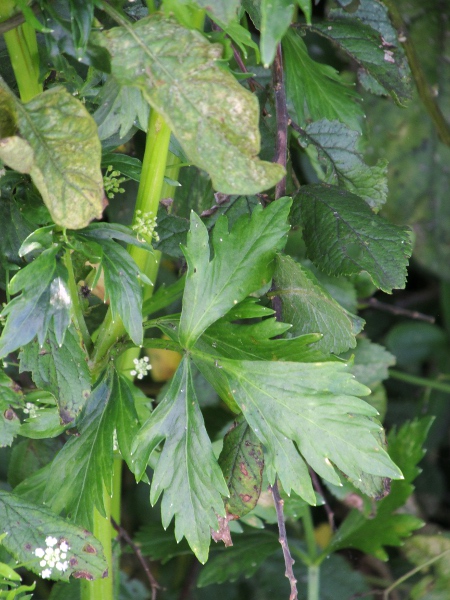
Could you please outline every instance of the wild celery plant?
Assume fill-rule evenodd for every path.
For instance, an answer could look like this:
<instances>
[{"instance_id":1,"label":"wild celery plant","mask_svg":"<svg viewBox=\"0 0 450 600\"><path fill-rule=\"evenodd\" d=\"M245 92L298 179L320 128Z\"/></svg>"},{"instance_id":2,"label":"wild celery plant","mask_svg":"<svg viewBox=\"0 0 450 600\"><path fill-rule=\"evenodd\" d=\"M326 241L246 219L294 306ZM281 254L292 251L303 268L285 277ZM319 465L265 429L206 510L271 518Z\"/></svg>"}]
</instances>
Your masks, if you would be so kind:
<instances>
[{"instance_id":1,"label":"wild celery plant","mask_svg":"<svg viewBox=\"0 0 450 600\"><path fill-rule=\"evenodd\" d=\"M42 578L60 582L51 591L41 583L41 597L52 597L70 586L82 600L121 598L119 563L113 541L117 533L143 556L121 525L123 461L136 479L150 482L150 505L159 503L164 530L174 521L176 546L172 534L158 532L164 546L153 545L154 532L139 534L138 541L151 557L164 560L182 553L192 553L205 565L212 537L235 547L216 553L199 574L199 587L251 574L280 548L276 534L250 528L277 521L291 600L298 597L293 555L307 568L308 600L320 598L320 567L331 553L349 546L385 559L385 545L398 545L422 524L417 517L397 513L409 496L431 419L413 420L389 435L389 453L374 391L387 376L393 355L359 334L364 326L355 298L364 284L371 293L405 287L412 232L378 214L387 197L387 162L365 163L362 140L366 135L360 92L329 65L313 60L308 47L311 39L330 41L359 65L360 84L400 112L411 95L410 72L400 36L381 1L361 0L355 13L343 1L324 18L313 19L312 2L166 0L137 7L123 2L44 0L30 7L23 1L5 3L0 18L12 71L5 66L0 80L3 237L1 263L5 294L0 352L5 367L0 379L0 446L12 446L9 468L11 488L0 492L0 514L6 551ZM311 506L321 505L329 493L341 499L353 493L364 509L351 511L322 547L317 543ZM149 387L152 362L177 354L171 377L154 402L155 386ZM167 286L157 283L162 255L173 271L179 268L181 277ZM208 403L216 406L221 426L207 430L202 410ZM32 469L24 469L33 442L41 449L47 445ZM146 566L153 599L160 587ZM138 182L137 189L121 187L126 179ZM142 162L137 154L145 132Z\"/></svg>"}]
</instances>

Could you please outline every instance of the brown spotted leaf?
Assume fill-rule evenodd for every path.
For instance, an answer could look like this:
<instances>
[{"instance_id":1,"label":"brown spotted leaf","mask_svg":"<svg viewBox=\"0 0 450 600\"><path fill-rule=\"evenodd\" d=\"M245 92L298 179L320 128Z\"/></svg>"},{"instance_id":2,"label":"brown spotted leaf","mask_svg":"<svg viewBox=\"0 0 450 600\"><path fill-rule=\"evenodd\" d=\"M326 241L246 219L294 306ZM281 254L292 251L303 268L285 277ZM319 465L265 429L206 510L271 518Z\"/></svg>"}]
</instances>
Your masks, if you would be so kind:
<instances>
[{"instance_id":1,"label":"brown spotted leaf","mask_svg":"<svg viewBox=\"0 0 450 600\"><path fill-rule=\"evenodd\" d=\"M225 480L229 489L230 496L225 502L227 513L235 519L245 515L255 507L258 501L261 491L264 460L262 445L244 418L240 416L235 423L232 429L226 434L222 451L219 458L219 463L223 471Z\"/></svg>"}]
</instances>

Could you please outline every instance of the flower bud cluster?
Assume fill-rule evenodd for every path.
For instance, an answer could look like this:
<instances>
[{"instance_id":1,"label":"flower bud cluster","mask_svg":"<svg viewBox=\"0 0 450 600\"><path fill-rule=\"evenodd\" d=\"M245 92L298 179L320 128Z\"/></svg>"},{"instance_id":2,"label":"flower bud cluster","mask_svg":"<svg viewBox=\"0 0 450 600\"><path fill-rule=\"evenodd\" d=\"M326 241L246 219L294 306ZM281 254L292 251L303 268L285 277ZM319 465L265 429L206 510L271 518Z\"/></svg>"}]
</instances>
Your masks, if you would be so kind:
<instances>
[{"instance_id":1,"label":"flower bud cluster","mask_svg":"<svg viewBox=\"0 0 450 600\"><path fill-rule=\"evenodd\" d=\"M70 548L67 542L63 539L58 542L57 538L49 536L45 539L46 548L36 548L34 552L35 556L41 559L39 564L43 569L41 576L43 579L50 578L52 574L52 570L55 568L62 573L68 569L67 553Z\"/></svg>"}]
</instances>

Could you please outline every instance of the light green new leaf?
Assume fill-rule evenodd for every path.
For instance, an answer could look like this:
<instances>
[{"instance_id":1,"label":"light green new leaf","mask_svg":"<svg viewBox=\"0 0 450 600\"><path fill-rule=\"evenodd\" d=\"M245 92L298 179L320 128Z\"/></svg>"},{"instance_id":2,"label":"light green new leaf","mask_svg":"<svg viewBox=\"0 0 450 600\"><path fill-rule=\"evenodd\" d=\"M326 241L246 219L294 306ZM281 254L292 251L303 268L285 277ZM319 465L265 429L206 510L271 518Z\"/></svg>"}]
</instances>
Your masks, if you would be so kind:
<instances>
[{"instance_id":1,"label":"light green new leaf","mask_svg":"<svg viewBox=\"0 0 450 600\"><path fill-rule=\"evenodd\" d=\"M29 173L40 193L55 223L64 227L76 229L86 226L92 219L101 217L104 205L103 179L100 167L101 155L101 146L98 138L96 124L82 103L62 88L52 88L34 98L25 105L15 100L17 127L20 137L15 136L3 138L0 144L0 158L10 167L23 173ZM11 94L0 81L2 87L1 94ZM24 161L20 162L19 151L23 153Z\"/></svg>"},{"instance_id":2,"label":"light green new leaf","mask_svg":"<svg viewBox=\"0 0 450 600\"><path fill-rule=\"evenodd\" d=\"M107 47L112 57L112 73L121 84L135 86L141 89L151 106L163 115L189 159L196 165L209 173L217 190L229 194L253 194L274 186L283 176L284 170L280 165L259 160L260 138L258 123L259 111L257 99L237 82L231 74L217 64L217 60L221 58L222 46L209 43L198 31L186 29L175 22L156 14L140 20L133 25L115 28L97 35L98 42Z\"/></svg>"},{"instance_id":3,"label":"light green new leaf","mask_svg":"<svg viewBox=\"0 0 450 600\"><path fill-rule=\"evenodd\" d=\"M395 365L396 360L395 356L386 350L383 346L373 343L370 340L363 338L358 339L356 349L345 354L342 358L349 358L354 354L354 360L351 367L351 371L359 382L374 390L381 382L389 377L388 368Z\"/></svg>"},{"instance_id":4,"label":"light green new leaf","mask_svg":"<svg viewBox=\"0 0 450 600\"><path fill-rule=\"evenodd\" d=\"M2 525L2 530L8 534L2 539L2 545L20 562L26 563L28 569L40 575L44 570L51 569L50 579L68 581L70 576L74 578L92 580L108 576L108 566L100 543L90 532L78 527L59 517L52 511L47 508L34 504L14 494L4 491L0 491L0 521ZM68 547L65 558L60 557L60 562L66 565L66 570L58 570L57 566L50 568L50 565L41 566L42 554L35 551L39 548L45 551L46 547L60 548L61 553L65 549L60 547L64 541ZM55 538L56 542L54 546L47 543L47 538Z\"/></svg>"},{"instance_id":5,"label":"light green new leaf","mask_svg":"<svg viewBox=\"0 0 450 600\"><path fill-rule=\"evenodd\" d=\"M108 370L92 392L86 404L78 427L80 435L71 437L54 459L45 491L44 499L57 513L65 509L73 521L92 530L93 524L94 506L101 514L105 514L103 500L105 487L110 494L113 462L113 434L115 426L116 407L113 396L113 384L117 377L112 370Z\"/></svg>"},{"instance_id":6,"label":"light green new leaf","mask_svg":"<svg viewBox=\"0 0 450 600\"><path fill-rule=\"evenodd\" d=\"M285 71L287 102L293 107L290 111L292 119L302 126L309 122L321 119L338 120L344 123L353 130L360 130L363 117L362 107L356 102L358 96L348 85L344 84L336 70L331 66L319 63L311 59L304 41L297 32L289 30L282 41Z\"/></svg>"},{"instance_id":7,"label":"light green new leaf","mask_svg":"<svg viewBox=\"0 0 450 600\"><path fill-rule=\"evenodd\" d=\"M291 24L294 12L294 0L261 0L261 33L260 48L262 61L265 67L268 67L274 59L276 53L276 49Z\"/></svg>"},{"instance_id":8,"label":"light green new leaf","mask_svg":"<svg viewBox=\"0 0 450 600\"><path fill-rule=\"evenodd\" d=\"M332 275L349 275L367 271L375 284L385 292L391 293L393 288L404 288L405 284L408 259L411 254L411 240L408 228L395 225L376 215L362 199L347 191L325 184L315 184L302 187L297 197L298 204L294 206L292 218L293 225L301 221L308 256L317 267Z\"/></svg>"},{"instance_id":9,"label":"light green new leaf","mask_svg":"<svg viewBox=\"0 0 450 600\"><path fill-rule=\"evenodd\" d=\"M361 197L374 209L379 209L387 200L387 161L379 160L376 165L370 166L365 163L359 147L360 134L356 131L351 130L341 122L323 119L308 125L305 129L305 135L301 136L300 143L305 147L311 144L317 149L321 166L319 177L327 183L340 186Z\"/></svg>"},{"instance_id":10,"label":"light green new leaf","mask_svg":"<svg viewBox=\"0 0 450 600\"><path fill-rule=\"evenodd\" d=\"M259 289L270 281L273 271L275 253L284 242L288 228L286 221L292 200L285 198L271 204L264 210L258 205L250 217L243 216L237 221L229 233L227 218L221 217L216 223L213 234L213 242L214 257L211 261L208 234L206 227L195 213L191 212L191 227L185 252L188 268L180 327L180 340L184 347L190 347L208 327L251 293Z\"/></svg>"},{"instance_id":11,"label":"light green new leaf","mask_svg":"<svg viewBox=\"0 0 450 600\"><path fill-rule=\"evenodd\" d=\"M90 372L87 364L88 358L79 335L72 324L66 333L64 343L61 347L58 343L51 327L48 332L43 346L40 348L37 341L32 342L24 347L19 356L20 364L20 372L31 371L33 380L37 387L52 393L57 402L62 423L66 424L76 419L90 394L91 384Z\"/></svg>"},{"instance_id":12,"label":"light green new leaf","mask_svg":"<svg viewBox=\"0 0 450 600\"><path fill-rule=\"evenodd\" d=\"M199 560L203 563L207 560L211 536L210 528L216 530L218 526L217 515L225 516L225 511L222 496L228 496L228 490L219 466L214 456L210 440L207 434L194 389L190 361L185 358L180 365L164 398L141 429L133 445L134 471L140 477L144 472L152 452L165 440L152 480L150 500L153 505L164 491L161 507L163 527L167 527L175 515L175 536L178 541L185 537Z\"/></svg>"},{"instance_id":13,"label":"light green new leaf","mask_svg":"<svg viewBox=\"0 0 450 600\"><path fill-rule=\"evenodd\" d=\"M382 38L374 29L360 22L346 19L313 25L310 29L334 42L362 67L365 71L401 105L411 98L411 91L409 83L409 72L404 72L403 52L397 53L396 48Z\"/></svg>"},{"instance_id":14,"label":"light green new leaf","mask_svg":"<svg viewBox=\"0 0 450 600\"><path fill-rule=\"evenodd\" d=\"M404 505L414 489L411 483L421 471L417 466L424 454L423 446L433 419L428 417L423 419L406 422L398 431L392 430L388 438L389 455L401 469L404 475L404 481L392 481L390 493L378 503L376 515L368 520L359 510L353 509L342 524L332 540L329 550L333 551L349 547L357 548L366 553L371 554L382 560L388 560L388 555L383 546L401 546L405 537L409 537L413 531L423 526L423 521L412 515L398 512Z\"/></svg>"},{"instance_id":15,"label":"light green new leaf","mask_svg":"<svg viewBox=\"0 0 450 600\"><path fill-rule=\"evenodd\" d=\"M278 255L277 256L277 264L274 274L274 290L270 293L281 299L283 320L294 325L290 332L294 336L309 333L322 333L322 339L317 342L316 347L326 353L332 352L338 354L348 349L356 346L356 334L360 332L364 324L364 320L350 313L337 303L319 282L310 270L296 262L288 256Z\"/></svg>"},{"instance_id":16,"label":"light green new leaf","mask_svg":"<svg viewBox=\"0 0 450 600\"><path fill-rule=\"evenodd\" d=\"M334 466L340 469L353 481L358 481L363 473L400 479L401 473L380 445L377 437L381 426L372 419L378 413L370 405L354 396L367 394L369 390L357 382L346 370L347 365L339 362L319 363L267 362L242 361L223 359L212 360L206 354L194 352L194 361L207 378L209 373L202 368L207 363L213 363L220 378L221 390L215 377L209 381L223 395L226 387L257 436L267 449L266 468L269 481L273 482L277 474L286 493L292 489L311 504L315 504L316 498L311 483L306 462L320 475L329 481L338 485L340 480Z\"/></svg>"},{"instance_id":17,"label":"light green new leaf","mask_svg":"<svg viewBox=\"0 0 450 600\"><path fill-rule=\"evenodd\" d=\"M23 395L18 385L2 371L0 371L0 448L11 445L20 428L20 420L13 409L22 406Z\"/></svg>"},{"instance_id":18,"label":"light green new leaf","mask_svg":"<svg viewBox=\"0 0 450 600\"><path fill-rule=\"evenodd\" d=\"M240 5L240 0L193 0L195 4L207 10L211 15L213 19L217 19L225 24L227 24L237 17L237 12Z\"/></svg>"}]
</instances>

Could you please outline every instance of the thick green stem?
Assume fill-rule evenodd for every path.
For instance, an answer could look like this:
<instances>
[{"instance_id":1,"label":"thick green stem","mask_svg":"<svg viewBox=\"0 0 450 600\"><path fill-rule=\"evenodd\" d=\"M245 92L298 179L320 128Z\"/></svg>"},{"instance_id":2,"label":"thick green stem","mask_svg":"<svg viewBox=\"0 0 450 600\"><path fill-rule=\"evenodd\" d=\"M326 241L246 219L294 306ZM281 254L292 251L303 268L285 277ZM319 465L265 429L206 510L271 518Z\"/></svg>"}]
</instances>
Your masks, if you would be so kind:
<instances>
[{"instance_id":1,"label":"thick green stem","mask_svg":"<svg viewBox=\"0 0 450 600\"><path fill-rule=\"evenodd\" d=\"M307 596L308 600L319 600L320 580L320 565L308 565L308 576L307 583L308 587Z\"/></svg>"},{"instance_id":2,"label":"thick green stem","mask_svg":"<svg viewBox=\"0 0 450 600\"><path fill-rule=\"evenodd\" d=\"M305 506L302 516L302 521L304 529L305 540L308 556L308 589L307 596L308 600L319 600L320 566L320 561L318 560L317 547L314 532L314 526L311 513L311 510L309 506Z\"/></svg>"},{"instance_id":3,"label":"thick green stem","mask_svg":"<svg viewBox=\"0 0 450 600\"><path fill-rule=\"evenodd\" d=\"M389 369L389 374L392 378L410 383L410 384L445 392L450 394L450 385L442 382L421 377L412 375L392 369Z\"/></svg>"},{"instance_id":4,"label":"thick green stem","mask_svg":"<svg viewBox=\"0 0 450 600\"><path fill-rule=\"evenodd\" d=\"M43 87L39 80L39 57L35 31L29 24L25 23L14 29L4 33L4 37L18 86L21 99L23 102L27 102L43 91Z\"/></svg>"},{"instance_id":5,"label":"thick green stem","mask_svg":"<svg viewBox=\"0 0 450 600\"><path fill-rule=\"evenodd\" d=\"M425 107L435 126L441 141L448 146L450 146L450 127L441 111L434 95L429 85L415 50L414 44L409 35L402 16L395 0L383 0L389 12L393 24L399 33L406 56L420 97Z\"/></svg>"}]
</instances>

